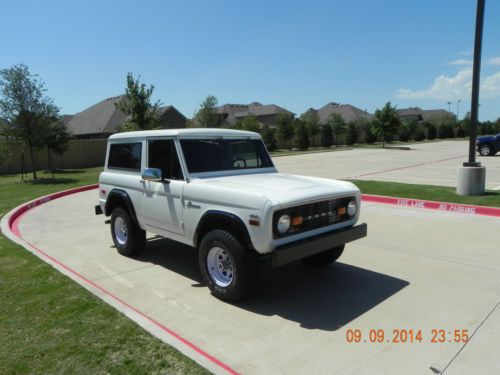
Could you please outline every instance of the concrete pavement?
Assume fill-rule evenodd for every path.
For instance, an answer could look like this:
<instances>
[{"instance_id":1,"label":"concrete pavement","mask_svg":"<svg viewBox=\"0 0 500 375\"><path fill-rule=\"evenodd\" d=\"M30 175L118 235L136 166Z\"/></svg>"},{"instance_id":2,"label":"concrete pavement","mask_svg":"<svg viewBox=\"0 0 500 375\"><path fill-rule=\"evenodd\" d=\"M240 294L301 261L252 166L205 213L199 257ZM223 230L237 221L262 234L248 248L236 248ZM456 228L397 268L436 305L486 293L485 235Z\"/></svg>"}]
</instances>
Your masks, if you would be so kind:
<instances>
[{"instance_id":1,"label":"concrete pavement","mask_svg":"<svg viewBox=\"0 0 500 375\"><path fill-rule=\"evenodd\" d=\"M344 151L306 154L282 157L277 157L273 159L280 172L319 177L343 179L358 179L387 181L418 184L449 186L456 186L457 182L458 167L467 161L468 149L468 141L444 141L432 143L410 144L411 150L385 149L378 149L362 148ZM478 155L477 160L487 167L486 176L486 189L500 188L500 154L492 157L482 157Z\"/></svg>"},{"instance_id":2,"label":"concrete pavement","mask_svg":"<svg viewBox=\"0 0 500 375\"><path fill-rule=\"evenodd\" d=\"M242 304L230 305L215 299L200 282L194 249L160 238L150 238L144 252L135 258L120 257L113 247L108 225L103 224L104 217L92 214L97 195L95 190L58 199L31 210L19 222L19 229L24 238L51 256L135 308L174 331L235 370L247 374L272 374L335 373L360 374L387 373L424 374L443 369L450 374L473 373L499 373L500 366L496 358L499 327L500 275L500 254L497 243L500 219L377 204L363 204L361 220L369 224L369 237L349 245L337 265L321 270L307 267L299 263L264 272L260 288L254 296ZM393 343L393 330L422 330L422 342ZM455 329L468 331L469 336L476 332L467 345L450 342ZM357 328L364 334L361 343L347 343L346 332ZM384 330L386 336L382 343L369 343L370 329ZM447 332L443 343L431 343L433 329ZM318 154L330 158L343 158L344 152ZM307 163L297 163L294 173L300 173ZM211 367L214 372L227 373L224 369ZM173 341L178 348L185 344ZM357 170L362 173L365 167L361 165ZM337 159L332 165L342 164Z\"/></svg>"}]
</instances>

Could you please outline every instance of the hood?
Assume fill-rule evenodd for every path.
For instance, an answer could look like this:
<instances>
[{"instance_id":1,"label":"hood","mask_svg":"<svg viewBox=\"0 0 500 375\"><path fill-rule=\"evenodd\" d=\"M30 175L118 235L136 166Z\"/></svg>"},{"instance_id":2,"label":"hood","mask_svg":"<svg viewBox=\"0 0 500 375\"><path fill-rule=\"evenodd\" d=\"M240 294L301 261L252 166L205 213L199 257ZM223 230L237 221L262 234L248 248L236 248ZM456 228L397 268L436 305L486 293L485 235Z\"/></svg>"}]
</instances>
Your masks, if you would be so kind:
<instances>
[{"instance_id":1,"label":"hood","mask_svg":"<svg viewBox=\"0 0 500 375\"><path fill-rule=\"evenodd\" d=\"M241 192L263 195L274 205L286 205L294 203L304 202L336 196L341 196L359 193L359 189L350 182L311 177L293 175L278 173L263 173L261 174L251 174L202 179L199 179L193 182L217 187L223 190L227 189L234 190Z\"/></svg>"},{"instance_id":2,"label":"hood","mask_svg":"<svg viewBox=\"0 0 500 375\"><path fill-rule=\"evenodd\" d=\"M486 135L484 136L479 136L478 135L477 140L482 141L486 141L495 140L496 136L492 135Z\"/></svg>"}]
</instances>

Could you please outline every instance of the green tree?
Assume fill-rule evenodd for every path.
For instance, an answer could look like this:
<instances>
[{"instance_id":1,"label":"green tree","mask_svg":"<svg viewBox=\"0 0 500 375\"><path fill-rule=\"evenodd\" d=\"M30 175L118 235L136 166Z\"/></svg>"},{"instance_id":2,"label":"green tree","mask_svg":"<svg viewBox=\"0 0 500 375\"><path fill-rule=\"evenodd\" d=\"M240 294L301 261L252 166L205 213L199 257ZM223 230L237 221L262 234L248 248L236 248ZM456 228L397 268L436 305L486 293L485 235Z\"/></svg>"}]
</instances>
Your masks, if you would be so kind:
<instances>
[{"instance_id":1,"label":"green tree","mask_svg":"<svg viewBox=\"0 0 500 375\"><path fill-rule=\"evenodd\" d=\"M463 130L462 126L457 126L456 131L456 136L460 138L462 138L466 137L466 135L464 129Z\"/></svg>"},{"instance_id":2,"label":"green tree","mask_svg":"<svg viewBox=\"0 0 500 375\"><path fill-rule=\"evenodd\" d=\"M160 102L158 101L153 104L151 102L151 97L155 88L151 84L148 89L145 84L139 82L140 76L135 80L132 73L128 73L126 79L125 99L115 104L117 108L124 112L127 116L127 119L124 124L120 127L120 131L149 130L158 126L159 110Z\"/></svg>"},{"instance_id":3,"label":"green tree","mask_svg":"<svg viewBox=\"0 0 500 375\"><path fill-rule=\"evenodd\" d=\"M425 140L425 132L422 126L417 126L413 133L413 140L419 142Z\"/></svg>"},{"instance_id":4,"label":"green tree","mask_svg":"<svg viewBox=\"0 0 500 375\"><path fill-rule=\"evenodd\" d=\"M350 122L347 127L346 140L346 144L349 145L353 145L357 143L358 141L358 134L356 124L352 122Z\"/></svg>"},{"instance_id":5,"label":"green tree","mask_svg":"<svg viewBox=\"0 0 500 375\"><path fill-rule=\"evenodd\" d=\"M45 95L44 82L35 75L31 74L28 67L22 63L9 68L0 70L0 116L6 120L5 131L8 137L22 142L28 146L32 169L33 179L37 179L34 151L43 146L46 139L46 135L47 127L43 125L50 119L58 116L58 109L53 103L52 99Z\"/></svg>"},{"instance_id":6,"label":"green tree","mask_svg":"<svg viewBox=\"0 0 500 375\"><path fill-rule=\"evenodd\" d=\"M386 140L390 139L397 133L401 123L400 119L396 111L396 107L392 107L390 102L387 102L383 108L375 110L375 115L374 119L372 123L372 130L377 136L382 138L383 146L384 148Z\"/></svg>"},{"instance_id":7,"label":"green tree","mask_svg":"<svg viewBox=\"0 0 500 375\"><path fill-rule=\"evenodd\" d=\"M265 124L262 129L262 137L264 142L266 146L269 151L273 151L277 149L277 145L275 135L276 130L270 127L269 125Z\"/></svg>"},{"instance_id":8,"label":"green tree","mask_svg":"<svg viewBox=\"0 0 500 375\"><path fill-rule=\"evenodd\" d=\"M438 128L438 138L442 139L449 138L454 138L454 133L453 128L450 124L444 123L445 124L440 124Z\"/></svg>"},{"instance_id":9,"label":"green tree","mask_svg":"<svg viewBox=\"0 0 500 375\"><path fill-rule=\"evenodd\" d=\"M254 132L258 132L261 130L261 126L256 117L252 116L248 116L243 119L236 124L236 128L242 130L250 131Z\"/></svg>"},{"instance_id":10,"label":"green tree","mask_svg":"<svg viewBox=\"0 0 500 375\"><path fill-rule=\"evenodd\" d=\"M497 118L495 121L493 127L494 125L494 132L495 134L499 134L500 132L500 118Z\"/></svg>"},{"instance_id":11,"label":"green tree","mask_svg":"<svg viewBox=\"0 0 500 375\"><path fill-rule=\"evenodd\" d=\"M492 135L496 134L495 130L496 130L493 122L488 120L488 121L479 122L478 125L478 135Z\"/></svg>"},{"instance_id":12,"label":"green tree","mask_svg":"<svg viewBox=\"0 0 500 375\"><path fill-rule=\"evenodd\" d=\"M410 140L411 136L411 129L409 124L405 122L402 122L400 127L398 131L398 137L401 142L407 142Z\"/></svg>"},{"instance_id":13,"label":"green tree","mask_svg":"<svg viewBox=\"0 0 500 375\"><path fill-rule=\"evenodd\" d=\"M366 129L365 138L365 142L368 144L372 144L376 142L377 138L375 134L373 132L371 126Z\"/></svg>"},{"instance_id":14,"label":"green tree","mask_svg":"<svg viewBox=\"0 0 500 375\"><path fill-rule=\"evenodd\" d=\"M432 140L436 139L437 134L437 130L435 125L432 123L427 123L427 138L428 140Z\"/></svg>"},{"instance_id":15,"label":"green tree","mask_svg":"<svg viewBox=\"0 0 500 375\"><path fill-rule=\"evenodd\" d=\"M64 123L61 119L56 119L56 120L48 124L48 129L46 143L47 148L48 164L50 172L53 174L53 165L52 160L51 153L61 156L68 150L71 134Z\"/></svg>"},{"instance_id":16,"label":"green tree","mask_svg":"<svg viewBox=\"0 0 500 375\"><path fill-rule=\"evenodd\" d=\"M0 141L0 156L1 154L0 161L0 172L4 172L4 168L8 168L6 167L11 163L13 155L12 149L8 143L4 141Z\"/></svg>"},{"instance_id":17,"label":"green tree","mask_svg":"<svg viewBox=\"0 0 500 375\"><path fill-rule=\"evenodd\" d=\"M220 127L221 123L219 114L217 113L217 109L218 101L216 97L212 95L208 95L205 99L200 105L200 109L196 112L194 117L199 127L208 128L215 128Z\"/></svg>"},{"instance_id":18,"label":"green tree","mask_svg":"<svg viewBox=\"0 0 500 375\"><path fill-rule=\"evenodd\" d=\"M309 110L302 114L300 118L305 124L307 128L310 138L310 143L313 147L315 142L315 138L319 133L320 131L319 118L317 111L313 110L314 109L309 109Z\"/></svg>"},{"instance_id":19,"label":"green tree","mask_svg":"<svg viewBox=\"0 0 500 375\"><path fill-rule=\"evenodd\" d=\"M471 123L470 114L470 112L467 112L463 119L460 122L459 120L459 124L464 131L465 132L465 136L469 136L469 131Z\"/></svg>"},{"instance_id":20,"label":"green tree","mask_svg":"<svg viewBox=\"0 0 500 375\"><path fill-rule=\"evenodd\" d=\"M324 147L330 147L333 143L333 132L332 127L330 124L326 123L321 126L320 131L320 138L321 146Z\"/></svg>"},{"instance_id":21,"label":"green tree","mask_svg":"<svg viewBox=\"0 0 500 375\"><path fill-rule=\"evenodd\" d=\"M335 142L338 147L339 144L339 140L341 135L345 133L347 129L347 125L341 115L336 113L332 113L328 118L327 123L331 126L333 133L335 136Z\"/></svg>"},{"instance_id":22,"label":"green tree","mask_svg":"<svg viewBox=\"0 0 500 375\"><path fill-rule=\"evenodd\" d=\"M292 138L294 134L293 123L293 116L287 113L279 113L276 120L277 122L277 132L278 138L284 141L286 147L288 147L288 143Z\"/></svg>"},{"instance_id":23,"label":"green tree","mask_svg":"<svg viewBox=\"0 0 500 375\"><path fill-rule=\"evenodd\" d=\"M309 132L305 122L299 119L297 119L293 122L295 123L294 127L295 131L295 144L300 150L304 150L308 149L309 145Z\"/></svg>"}]
</instances>

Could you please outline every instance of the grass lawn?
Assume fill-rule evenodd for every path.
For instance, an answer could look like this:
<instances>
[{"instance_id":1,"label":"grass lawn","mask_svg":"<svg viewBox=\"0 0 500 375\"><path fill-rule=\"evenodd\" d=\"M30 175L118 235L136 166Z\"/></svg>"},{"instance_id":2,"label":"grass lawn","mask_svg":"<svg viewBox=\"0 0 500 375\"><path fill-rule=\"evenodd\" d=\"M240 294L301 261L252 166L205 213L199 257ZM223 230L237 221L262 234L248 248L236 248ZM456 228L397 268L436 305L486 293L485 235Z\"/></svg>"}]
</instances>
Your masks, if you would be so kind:
<instances>
[{"instance_id":1,"label":"grass lawn","mask_svg":"<svg viewBox=\"0 0 500 375\"><path fill-rule=\"evenodd\" d=\"M376 181L354 180L350 180L360 188L362 192L367 194L382 195L409 198L465 204L496 207L500 207L500 191L487 191L486 195L470 197L460 196L456 194L456 189L452 187L435 186Z\"/></svg>"},{"instance_id":2,"label":"grass lawn","mask_svg":"<svg viewBox=\"0 0 500 375\"><path fill-rule=\"evenodd\" d=\"M205 374L210 373L173 348L157 339L120 313L24 249L0 235L0 374L179 374ZM60 171L53 180L49 174L40 173L40 180L20 182L20 175L0 177L0 216L21 203L46 194L78 186L96 183L100 168L82 170Z\"/></svg>"}]
</instances>

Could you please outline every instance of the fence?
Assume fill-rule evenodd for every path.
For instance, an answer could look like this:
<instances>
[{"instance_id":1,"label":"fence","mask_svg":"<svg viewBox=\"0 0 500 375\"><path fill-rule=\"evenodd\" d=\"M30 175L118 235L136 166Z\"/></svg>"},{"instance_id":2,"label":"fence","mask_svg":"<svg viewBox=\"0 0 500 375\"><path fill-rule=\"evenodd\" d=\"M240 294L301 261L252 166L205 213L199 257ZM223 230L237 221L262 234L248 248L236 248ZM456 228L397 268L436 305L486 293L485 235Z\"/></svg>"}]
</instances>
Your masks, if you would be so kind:
<instances>
[{"instance_id":1,"label":"fence","mask_svg":"<svg viewBox=\"0 0 500 375\"><path fill-rule=\"evenodd\" d=\"M67 151L61 156L51 153L52 167L58 169L66 169L98 167L104 165L107 139L101 140L73 140L69 142ZM32 170L28 148L22 143L18 142L4 142L5 149L3 155L0 155L0 174L7 174L20 173L23 169L23 158L24 160L24 171L28 172ZM37 170L44 170L48 169L48 155L46 147L45 149L36 150L34 157Z\"/></svg>"}]
</instances>

